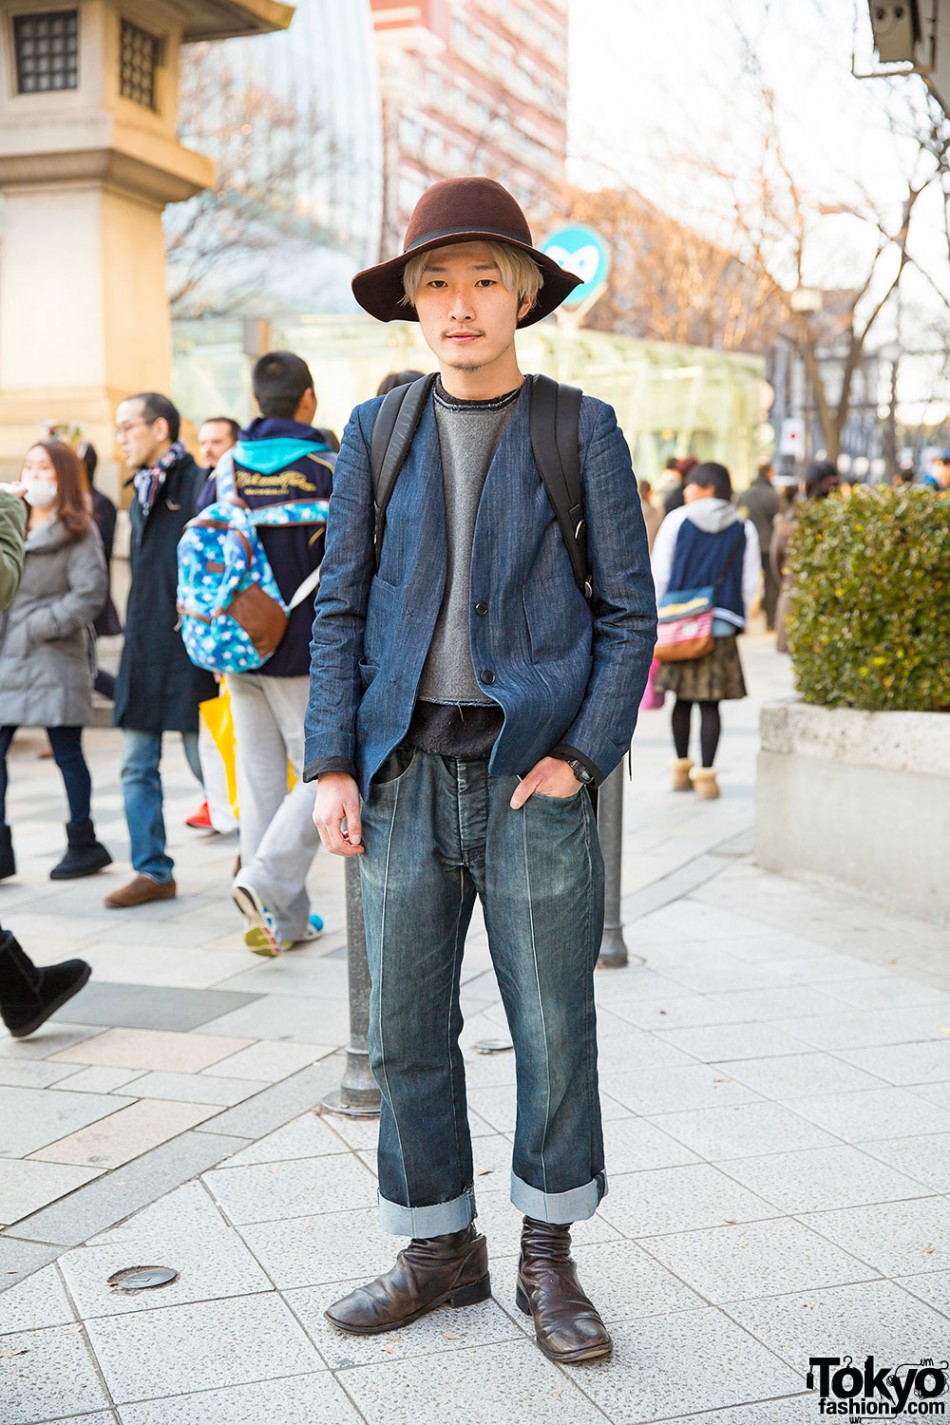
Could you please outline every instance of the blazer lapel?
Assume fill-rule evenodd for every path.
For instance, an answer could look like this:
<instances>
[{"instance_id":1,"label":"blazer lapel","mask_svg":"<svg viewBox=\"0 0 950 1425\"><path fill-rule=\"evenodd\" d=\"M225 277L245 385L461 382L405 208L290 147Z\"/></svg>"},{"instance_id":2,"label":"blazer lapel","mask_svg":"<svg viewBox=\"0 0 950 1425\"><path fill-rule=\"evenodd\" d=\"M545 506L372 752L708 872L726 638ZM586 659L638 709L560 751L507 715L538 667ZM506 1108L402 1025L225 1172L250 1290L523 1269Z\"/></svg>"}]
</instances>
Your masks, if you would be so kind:
<instances>
[{"instance_id":1,"label":"blazer lapel","mask_svg":"<svg viewBox=\"0 0 950 1425\"><path fill-rule=\"evenodd\" d=\"M447 534L445 498L441 452L437 425L432 402L430 397L412 443L409 455L395 485L389 511L411 525L412 534L407 543L412 567L424 572L424 580L413 580L417 595L422 593L422 602L427 603L431 598L437 613L444 591L447 567ZM397 514L395 507L398 499L401 504Z\"/></svg>"}]
</instances>

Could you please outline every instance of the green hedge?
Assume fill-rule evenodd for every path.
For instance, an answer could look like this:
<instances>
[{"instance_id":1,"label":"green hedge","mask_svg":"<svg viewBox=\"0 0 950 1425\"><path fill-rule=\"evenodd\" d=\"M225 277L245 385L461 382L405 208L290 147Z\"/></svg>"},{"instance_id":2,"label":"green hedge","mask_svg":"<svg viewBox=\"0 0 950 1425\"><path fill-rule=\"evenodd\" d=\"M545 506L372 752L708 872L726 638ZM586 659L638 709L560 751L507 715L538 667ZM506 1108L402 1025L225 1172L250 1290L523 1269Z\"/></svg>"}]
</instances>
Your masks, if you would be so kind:
<instances>
[{"instance_id":1,"label":"green hedge","mask_svg":"<svg viewBox=\"0 0 950 1425\"><path fill-rule=\"evenodd\" d=\"M881 487L798 505L791 561L793 588L788 636L798 691L808 703L872 710L950 711L950 496L923 489L900 490Z\"/></svg>"}]
</instances>

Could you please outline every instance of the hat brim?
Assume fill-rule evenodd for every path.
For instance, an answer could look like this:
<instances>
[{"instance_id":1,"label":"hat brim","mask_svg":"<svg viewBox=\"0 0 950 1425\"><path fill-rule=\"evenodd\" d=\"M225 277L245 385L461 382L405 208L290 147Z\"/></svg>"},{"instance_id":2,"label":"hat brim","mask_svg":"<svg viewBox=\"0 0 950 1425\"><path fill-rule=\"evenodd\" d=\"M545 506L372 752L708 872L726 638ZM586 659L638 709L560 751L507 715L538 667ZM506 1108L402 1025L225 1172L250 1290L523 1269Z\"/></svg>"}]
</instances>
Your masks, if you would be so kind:
<instances>
[{"instance_id":1,"label":"hat brim","mask_svg":"<svg viewBox=\"0 0 950 1425\"><path fill-rule=\"evenodd\" d=\"M480 241L500 242L524 252L539 266L544 279L534 306L518 324L519 328L527 327L541 320L555 310L584 279L563 269L548 256L528 244L498 233L474 230L442 234L420 243L398 257L360 272L352 280L352 291L360 306L379 321L388 322L395 320L419 321L415 307L404 304L403 272L410 260L427 251L460 243Z\"/></svg>"}]
</instances>

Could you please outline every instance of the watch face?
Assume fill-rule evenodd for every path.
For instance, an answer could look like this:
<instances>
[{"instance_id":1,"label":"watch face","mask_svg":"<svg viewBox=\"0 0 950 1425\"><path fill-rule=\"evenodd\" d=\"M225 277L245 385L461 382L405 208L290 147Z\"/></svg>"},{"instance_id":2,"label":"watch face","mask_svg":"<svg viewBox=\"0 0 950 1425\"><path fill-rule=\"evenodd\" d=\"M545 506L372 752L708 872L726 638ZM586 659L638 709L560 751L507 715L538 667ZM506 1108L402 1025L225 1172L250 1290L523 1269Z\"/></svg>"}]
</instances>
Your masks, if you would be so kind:
<instances>
[{"instance_id":1,"label":"watch face","mask_svg":"<svg viewBox=\"0 0 950 1425\"><path fill-rule=\"evenodd\" d=\"M584 784L590 784L593 780L592 775L586 767L577 760L571 760L568 764L572 769L578 781Z\"/></svg>"}]
</instances>

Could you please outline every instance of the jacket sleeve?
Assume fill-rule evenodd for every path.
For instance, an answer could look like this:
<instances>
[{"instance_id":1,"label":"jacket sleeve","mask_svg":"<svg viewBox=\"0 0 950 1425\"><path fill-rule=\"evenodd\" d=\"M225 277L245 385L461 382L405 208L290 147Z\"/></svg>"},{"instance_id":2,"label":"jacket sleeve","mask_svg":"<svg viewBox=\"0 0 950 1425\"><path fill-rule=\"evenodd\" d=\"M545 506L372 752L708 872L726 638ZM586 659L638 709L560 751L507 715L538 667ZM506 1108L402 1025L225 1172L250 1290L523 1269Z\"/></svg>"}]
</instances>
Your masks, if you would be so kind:
<instances>
[{"instance_id":1,"label":"jacket sleeve","mask_svg":"<svg viewBox=\"0 0 950 1425\"><path fill-rule=\"evenodd\" d=\"M779 515L774 518L770 546L770 562L773 575L776 581L780 586L784 587L786 577L785 568L789 547L789 534L787 521Z\"/></svg>"},{"instance_id":2,"label":"jacket sleeve","mask_svg":"<svg viewBox=\"0 0 950 1425\"><path fill-rule=\"evenodd\" d=\"M561 737L561 744L578 750L605 778L624 757L630 744L655 647L656 631L656 603L646 533L629 450L610 406L590 402L596 413L591 432L582 454L585 508L594 595L591 606L593 621L592 668L584 699L574 721Z\"/></svg>"},{"instance_id":3,"label":"jacket sleeve","mask_svg":"<svg viewBox=\"0 0 950 1425\"><path fill-rule=\"evenodd\" d=\"M69 545L68 575L69 587L65 595L36 610L29 619L27 626L28 638L36 644L65 637L92 622L104 605L108 587L107 573L101 538L94 524L82 538Z\"/></svg>"},{"instance_id":4,"label":"jacket sleeve","mask_svg":"<svg viewBox=\"0 0 950 1425\"><path fill-rule=\"evenodd\" d=\"M374 519L369 444L378 401L357 408L346 427L335 469L311 644L310 696L305 721L304 781L312 780L323 771L356 769L356 716L362 691L358 664L363 654L366 607L374 569L373 540Z\"/></svg>"},{"instance_id":5,"label":"jacket sleeve","mask_svg":"<svg viewBox=\"0 0 950 1425\"><path fill-rule=\"evenodd\" d=\"M0 610L6 608L12 601L18 589L22 573L24 554L24 539L27 516L26 505L18 496L6 490L0 490Z\"/></svg>"}]
</instances>

